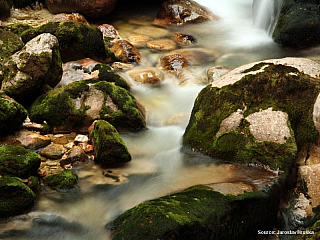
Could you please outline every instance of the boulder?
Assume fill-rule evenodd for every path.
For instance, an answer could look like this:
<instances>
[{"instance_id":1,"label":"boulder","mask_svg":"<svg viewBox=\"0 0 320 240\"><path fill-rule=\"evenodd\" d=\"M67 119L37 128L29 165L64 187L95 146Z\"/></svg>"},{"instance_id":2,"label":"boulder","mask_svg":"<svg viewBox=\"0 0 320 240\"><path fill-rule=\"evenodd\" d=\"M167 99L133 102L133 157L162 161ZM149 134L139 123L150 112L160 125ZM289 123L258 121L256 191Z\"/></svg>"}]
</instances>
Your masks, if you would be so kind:
<instances>
[{"instance_id":1,"label":"boulder","mask_svg":"<svg viewBox=\"0 0 320 240\"><path fill-rule=\"evenodd\" d=\"M118 129L125 129L133 131L139 130L145 127L145 119L143 107L130 95L128 91L123 88L114 85L105 81L95 83L91 83L86 81L78 81L59 89L55 89L50 91L36 100L30 107L30 120L41 123L45 121L50 125L55 127L57 131L71 131L74 129L82 129L82 131L86 131L93 121L99 119L104 119L108 121Z\"/></svg>"},{"instance_id":2,"label":"boulder","mask_svg":"<svg viewBox=\"0 0 320 240\"><path fill-rule=\"evenodd\" d=\"M1 88L7 95L24 104L28 104L37 98L46 86L54 87L60 81L62 74L62 64L59 49L58 39L54 36L48 33L44 33L29 41L22 49L11 56L4 64L4 76Z\"/></svg>"},{"instance_id":3,"label":"boulder","mask_svg":"<svg viewBox=\"0 0 320 240\"><path fill-rule=\"evenodd\" d=\"M154 21L154 24L162 26L173 25L181 25L189 23L199 23L218 19L218 17L216 16L207 9L194 1L190 0L169 0L163 4Z\"/></svg>"},{"instance_id":4,"label":"boulder","mask_svg":"<svg viewBox=\"0 0 320 240\"><path fill-rule=\"evenodd\" d=\"M90 134L90 138L93 143L95 156L95 161L103 165L112 164L116 164L128 162L131 160L131 156L126 146L121 137L117 131L112 125L105 121L100 120L95 123L93 131Z\"/></svg>"},{"instance_id":5,"label":"boulder","mask_svg":"<svg viewBox=\"0 0 320 240\"><path fill-rule=\"evenodd\" d=\"M2 136L6 135L10 133L14 133L15 131L19 130L27 116L27 112L25 108L11 98L7 96L2 92L0 92L0 136Z\"/></svg>"},{"instance_id":6,"label":"boulder","mask_svg":"<svg viewBox=\"0 0 320 240\"><path fill-rule=\"evenodd\" d=\"M91 58L98 61L103 62L114 61L114 56L109 49L105 47L102 34L98 28L89 26L83 23L69 21L67 22L50 22L41 26L37 28L27 30L21 34L21 39L26 42L38 35L44 33L50 33L57 37L59 44L59 48L61 55L62 61L65 62L87 58Z\"/></svg>"},{"instance_id":7,"label":"boulder","mask_svg":"<svg viewBox=\"0 0 320 240\"><path fill-rule=\"evenodd\" d=\"M59 191L66 191L78 188L77 182L78 184L78 178L77 174L69 170L65 170L65 171L55 174L50 175L45 177L44 180L45 184Z\"/></svg>"},{"instance_id":8,"label":"boulder","mask_svg":"<svg viewBox=\"0 0 320 240\"><path fill-rule=\"evenodd\" d=\"M312 46L320 44L320 22L319 20L320 16L319 1L315 0L306 0L308 1L300 0L284 0L283 3L279 18L276 25L273 35L274 41L282 45L299 48L303 48Z\"/></svg>"},{"instance_id":9,"label":"boulder","mask_svg":"<svg viewBox=\"0 0 320 240\"><path fill-rule=\"evenodd\" d=\"M266 192L259 191L249 192L236 196L230 194L224 195L215 191L209 187L199 185L192 187L181 192L144 202L129 210L128 210L106 226L113 234L112 240L123 239L137 240L142 239L175 239L179 240L226 239L257 239L258 234L258 230L270 230L275 222L277 214L277 208L279 200L272 195L273 189Z\"/></svg>"},{"instance_id":10,"label":"boulder","mask_svg":"<svg viewBox=\"0 0 320 240\"><path fill-rule=\"evenodd\" d=\"M30 209L34 205L35 199L35 195L32 190L23 183L21 179L14 177L9 177L0 177L0 218L7 217L22 213Z\"/></svg>"},{"instance_id":11,"label":"boulder","mask_svg":"<svg viewBox=\"0 0 320 240\"><path fill-rule=\"evenodd\" d=\"M307 59L290 59L272 60L249 64L238 68L224 75L202 90L196 100L188 126L184 134L183 141L184 145L208 155L229 161L244 163L256 162L268 165L274 169L280 169L288 173L296 157L297 149L316 141L318 134L318 105L316 101L320 92L320 82L315 77L314 70L319 69L319 64ZM305 69L299 71L304 65ZM298 68L290 66L292 64ZM310 73L313 77L305 73Z\"/></svg>"},{"instance_id":12,"label":"boulder","mask_svg":"<svg viewBox=\"0 0 320 240\"><path fill-rule=\"evenodd\" d=\"M109 14L114 8L117 2L117 0L85 0L81 1L75 0L45 0L47 6L50 12L55 14L58 13L69 13L78 12L90 18L98 18L103 17Z\"/></svg>"},{"instance_id":13,"label":"boulder","mask_svg":"<svg viewBox=\"0 0 320 240\"><path fill-rule=\"evenodd\" d=\"M38 170L40 166L41 159L39 155L35 153L20 146L3 145L5 146L0 146L0 175L5 176L10 176L22 178L27 178L32 175L36 175Z\"/></svg>"}]
</instances>

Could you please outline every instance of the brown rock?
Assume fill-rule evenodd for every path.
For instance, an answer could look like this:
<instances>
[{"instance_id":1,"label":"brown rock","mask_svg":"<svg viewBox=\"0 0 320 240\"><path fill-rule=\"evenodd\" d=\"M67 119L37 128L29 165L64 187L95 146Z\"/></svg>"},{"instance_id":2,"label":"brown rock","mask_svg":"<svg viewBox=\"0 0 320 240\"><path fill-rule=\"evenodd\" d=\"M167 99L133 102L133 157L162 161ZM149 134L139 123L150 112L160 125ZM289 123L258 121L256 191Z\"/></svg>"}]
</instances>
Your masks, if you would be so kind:
<instances>
[{"instance_id":1,"label":"brown rock","mask_svg":"<svg viewBox=\"0 0 320 240\"><path fill-rule=\"evenodd\" d=\"M120 41L116 41L114 45L111 49L111 50L115 55L117 57L122 60L120 61L122 62L129 63L134 62L139 63L141 58L140 52L139 52L135 46L134 46L129 42L125 40L118 40Z\"/></svg>"},{"instance_id":2,"label":"brown rock","mask_svg":"<svg viewBox=\"0 0 320 240\"><path fill-rule=\"evenodd\" d=\"M75 0L45 0L45 2L50 12L55 14L58 13L68 13L77 12L81 13L90 18L99 18L108 14L113 10L117 2L117 0L81 0L83 1Z\"/></svg>"},{"instance_id":3,"label":"brown rock","mask_svg":"<svg viewBox=\"0 0 320 240\"><path fill-rule=\"evenodd\" d=\"M163 38L169 35L170 34L169 30L166 29L153 26L142 26L144 27L139 27L135 29L134 28L134 33L146 35L153 38Z\"/></svg>"},{"instance_id":4,"label":"brown rock","mask_svg":"<svg viewBox=\"0 0 320 240\"><path fill-rule=\"evenodd\" d=\"M207 49L203 48L184 48L186 49L181 49L175 50L167 54L169 55L174 54L178 54L185 58L191 66L192 65L201 65L209 63L207 62L212 62L216 60L216 55L217 57L218 53L212 50Z\"/></svg>"},{"instance_id":5,"label":"brown rock","mask_svg":"<svg viewBox=\"0 0 320 240\"><path fill-rule=\"evenodd\" d=\"M185 45L189 45L195 43L196 43L196 39L193 36L181 33L182 32L177 32L173 34L173 40L178 44L183 46Z\"/></svg>"},{"instance_id":6,"label":"brown rock","mask_svg":"<svg viewBox=\"0 0 320 240\"><path fill-rule=\"evenodd\" d=\"M108 38L112 40L111 41L117 40L121 40L122 39L120 35L119 36L119 32L111 25L107 24L103 24L99 26L98 25L98 29L102 32L104 38Z\"/></svg>"},{"instance_id":7,"label":"brown rock","mask_svg":"<svg viewBox=\"0 0 320 240\"><path fill-rule=\"evenodd\" d=\"M153 85L159 85L163 79L163 77L161 71L156 68L149 67L151 68L136 68L126 72L133 80L139 83L141 83Z\"/></svg>"},{"instance_id":8,"label":"brown rock","mask_svg":"<svg viewBox=\"0 0 320 240\"><path fill-rule=\"evenodd\" d=\"M155 40L147 42L147 47L153 50L160 51L170 51L176 49L176 45L175 42L169 39L158 39L160 40Z\"/></svg>"},{"instance_id":9,"label":"brown rock","mask_svg":"<svg viewBox=\"0 0 320 240\"><path fill-rule=\"evenodd\" d=\"M169 55L162 56L160 60L161 67L167 72L173 74L178 75L180 72L181 74L182 69L190 65L189 64L187 60L187 59L182 56L178 54L173 54L171 55L167 54Z\"/></svg>"},{"instance_id":10,"label":"brown rock","mask_svg":"<svg viewBox=\"0 0 320 240\"><path fill-rule=\"evenodd\" d=\"M77 161L84 161L88 158L87 157L83 149L79 146L75 146L70 150L68 151L60 162L61 166L63 166L67 165L71 163L71 164Z\"/></svg>"},{"instance_id":11,"label":"brown rock","mask_svg":"<svg viewBox=\"0 0 320 240\"><path fill-rule=\"evenodd\" d=\"M48 159L60 159L64 154L66 150L63 145L55 144L53 143L42 149L39 153L42 156Z\"/></svg>"},{"instance_id":12,"label":"brown rock","mask_svg":"<svg viewBox=\"0 0 320 240\"><path fill-rule=\"evenodd\" d=\"M134 46L138 48L142 48L147 46L147 42L152 41L150 40L154 40L149 36L145 35L136 33L132 34L128 37L128 39Z\"/></svg>"},{"instance_id":13,"label":"brown rock","mask_svg":"<svg viewBox=\"0 0 320 240\"><path fill-rule=\"evenodd\" d=\"M73 13L69 14L65 13L61 13L61 14L54 15L50 21L55 22L73 21L87 24L88 26L89 24L89 23L85 18L85 17L78 13Z\"/></svg>"},{"instance_id":14,"label":"brown rock","mask_svg":"<svg viewBox=\"0 0 320 240\"><path fill-rule=\"evenodd\" d=\"M216 16L207 9L199 4L191 0L169 0L163 4L154 21L154 24L162 26L173 25L182 25L188 23L199 23L218 19L218 17Z\"/></svg>"},{"instance_id":15,"label":"brown rock","mask_svg":"<svg viewBox=\"0 0 320 240\"><path fill-rule=\"evenodd\" d=\"M35 150L48 145L51 143L51 139L49 137L43 136L37 133L31 131L25 130L23 130L19 132L17 136L15 136L16 140L20 143L20 145L28 149L30 149Z\"/></svg>"},{"instance_id":16,"label":"brown rock","mask_svg":"<svg viewBox=\"0 0 320 240\"><path fill-rule=\"evenodd\" d=\"M129 69L135 67L131 64L118 62L113 62L115 63L112 63L111 67L115 70L124 70Z\"/></svg>"}]
</instances>

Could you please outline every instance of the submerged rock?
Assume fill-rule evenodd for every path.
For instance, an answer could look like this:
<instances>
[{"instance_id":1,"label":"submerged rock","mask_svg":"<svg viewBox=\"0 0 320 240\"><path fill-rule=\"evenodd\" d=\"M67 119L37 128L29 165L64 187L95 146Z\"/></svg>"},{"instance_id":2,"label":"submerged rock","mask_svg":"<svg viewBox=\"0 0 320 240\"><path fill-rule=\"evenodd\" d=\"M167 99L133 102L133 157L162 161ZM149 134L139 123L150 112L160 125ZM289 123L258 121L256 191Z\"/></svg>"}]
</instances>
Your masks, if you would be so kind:
<instances>
[{"instance_id":1,"label":"submerged rock","mask_svg":"<svg viewBox=\"0 0 320 240\"><path fill-rule=\"evenodd\" d=\"M32 39L19 51L12 55L10 59L5 62L4 67L4 76L1 88L8 95L23 104L29 103L38 97L46 86L54 87L60 81L62 74L62 64L59 49L58 39L54 36L48 33L44 33Z\"/></svg>"},{"instance_id":2,"label":"submerged rock","mask_svg":"<svg viewBox=\"0 0 320 240\"><path fill-rule=\"evenodd\" d=\"M95 123L94 128L90 135L90 138L93 143L95 156L95 161L103 165L118 163L123 163L127 162L131 160L131 156L126 146L121 137L117 131L112 125L105 121L100 120Z\"/></svg>"},{"instance_id":3,"label":"submerged rock","mask_svg":"<svg viewBox=\"0 0 320 240\"><path fill-rule=\"evenodd\" d=\"M0 175L5 176L10 176L22 178L27 178L32 175L36 175L38 170L40 166L41 159L39 155L35 153L20 146L3 145L5 146L0 146Z\"/></svg>"},{"instance_id":4,"label":"submerged rock","mask_svg":"<svg viewBox=\"0 0 320 240\"><path fill-rule=\"evenodd\" d=\"M194 1L190 0L169 0L163 4L154 21L154 24L159 25L182 25L188 23L199 23L218 19L218 17L216 16L207 9Z\"/></svg>"},{"instance_id":5,"label":"submerged rock","mask_svg":"<svg viewBox=\"0 0 320 240\"><path fill-rule=\"evenodd\" d=\"M176 49L176 43L173 41L169 39L157 39L159 40L154 40L147 42L147 47L151 49L151 50L158 51L170 51Z\"/></svg>"},{"instance_id":6,"label":"submerged rock","mask_svg":"<svg viewBox=\"0 0 320 240\"><path fill-rule=\"evenodd\" d=\"M209 188L204 186L195 186L178 193L152 200L144 202L127 211L108 224L107 228L111 230L113 234L112 239L128 239L132 240L149 239L177 239L181 240L206 239L257 239L258 230L271 230L276 220L279 199L273 197L274 189L267 192L258 191L242 194L237 196L231 195L224 195Z\"/></svg>"},{"instance_id":7,"label":"submerged rock","mask_svg":"<svg viewBox=\"0 0 320 240\"><path fill-rule=\"evenodd\" d=\"M316 141L318 134L317 126L318 118L314 116L314 109L317 105L316 100L320 92L320 81L306 74L308 72L312 73L312 64L302 72L296 68L279 64L277 60L247 65L234 70L228 73L202 90L198 96L193 109L189 124L183 138L184 145L208 155L230 161L241 163L259 162L274 168L289 171L296 157L297 149ZM279 62L285 62L289 65L294 62L301 68L303 62L307 63L311 60L297 59L284 59ZM320 66L313 62L315 69Z\"/></svg>"},{"instance_id":8,"label":"submerged rock","mask_svg":"<svg viewBox=\"0 0 320 240\"><path fill-rule=\"evenodd\" d=\"M87 58L91 58L98 61L103 62L114 61L114 56L109 49L105 47L102 34L98 28L89 26L83 23L69 21L67 22L50 22L46 24L40 26L40 27L28 30L22 33L21 37L24 42L26 42L38 35L44 33L50 33L56 36L59 42L59 48L61 55L62 61L65 62Z\"/></svg>"},{"instance_id":9,"label":"submerged rock","mask_svg":"<svg viewBox=\"0 0 320 240\"><path fill-rule=\"evenodd\" d=\"M104 119L108 121L118 129L125 129L135 131L139 130L145 127L145 121L144 110L142 106L138 104L134 97L130 95L128 91L105 81L95 83L91 83L87 81L79 81L68 85L62 88L52 90L39 98L33 103L30 109L30 120L41 123L45 121L50 125L55 127L56 131L70 131L73 129L82 129L82 131L86 131L93 121L99 119Z\"/></svg>"},{"instance_id":10,"label":"submerged rock","mask_svg":"<svg viewBox=\"0 0 320 240\"><path fill-rule=\"evenodd\" d=\"M7 217L22 213L30 209L34 205L35 199L35 195L32 190L23 183L21 179L14 177L0 177L0 218Z\"/></svg>"},{"instance_id":11,"label":"submerged rock","mask_svg":"<svg viewBox=\"0 0 320 240\"><path fill-rule=\"evenodd\" d=\"M2 136L6 135L10 133L14 133L15 131L19 130L27 116L27 112L25 108L21 105L9 97L7 96L2 92L0 92L0 136Z\"/></svg>"},{"instance_id":12,"label":"submerged rock","mask_svg":"<svg viewBox=\"0 0 320 240\"><path fill-rule=\"evenodd\" d=\"M129 76L133 78L133 80L137 82L138 83L140 83L152 85L159 85L163 79L163 75L162 75L161 71L156 68L136 68L126 72Z\"/></svg>"}]
</instances>

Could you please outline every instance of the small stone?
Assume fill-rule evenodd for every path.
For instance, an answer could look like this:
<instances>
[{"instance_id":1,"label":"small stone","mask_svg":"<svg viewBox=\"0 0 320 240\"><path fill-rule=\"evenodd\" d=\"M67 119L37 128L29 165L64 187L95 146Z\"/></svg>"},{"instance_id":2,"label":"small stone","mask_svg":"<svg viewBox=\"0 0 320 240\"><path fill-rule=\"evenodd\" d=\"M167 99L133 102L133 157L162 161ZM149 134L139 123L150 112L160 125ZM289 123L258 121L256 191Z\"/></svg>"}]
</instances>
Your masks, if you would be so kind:
<instances>
[{"instance_id":1,"label":"small stone","mask_svg":"<svg viewBox=\"0 0 320 240\"><path fill-rule=\"evenodd\" d=\"M184 45L189 45L195 43L196 43L196 39L193 36L181 33L182 32L177 32L173 34L173 40L178 44L183 46Z\"/></svg>"},{"instance_id":2,"label":"small stone","mask_svg":"<svg viewBox=\"0 0 320 240\"><path fill-rule=\"evenodd\" d=\"M65 143L64 147L69 150L74 146L74 143L72 142L70 142L66 144Z\"/></svg>"},{"instance_id":3,"label":"small stone","mask_svg":"<svg viewBox=\"0 0 320 240\"><path fill-rule=\"evenodd\" d=\"M113 63L112 63L111 67L115 70L123 70L130 69L134 67L133 65L128 63L115 62Z\"/></svg>"},{"instance_id":4,"label":"small stone","mask_svg":"<svg viewBox=\"0 0 320 240\"><path fill-rule=\"evenodd\" d=\"M147 42L154 40L149 36L137 33L134 34L131 34L128 38L128 39L135 47L139 48L143 48L147 46Z\"/></svg>"},{"instance_id":5,"label":"small stone","mask_svg":"<svg viewBox=\"0 0 320 240\"><path fill-rule=\"evenodd\" d=\"M30 149L35 150L48 145L51 143L51 139L49 137L43 136L37 133L31 131L25 130L21 130L18 135L15 137L17 141L21 143L22 146L28 149Z\"/></svg>"},{"instance_id":6,"label":"small stone","mask_svg":"<svg viewBox=\"0 0 320 240\"><path fill-rule=\"evenodd\" d=\"M85 18L85 17L78 13L66 14L68 13L60 13L62 14L57 14L53 16L50 20L52 22L58 22L69 21L73 21L87 24L88 26L89 24L89 23Z\"/></svg>"},{"instance_id":7,"label":"small stone","mask_svg":"<svg viewBox=\"0 0 320 240\"><path fill-rule=\"evenodd\" d=\"M89 140L88 136L79 134L79 136L78 134L74 140L75 145L76 144L81 143L87 143Z\"/></svg>"},{"instance_id":8,"label":"small stone","mask_svg":"<svg viewBox=\"0 0 320 240\"><path fill-rule=\"evenodd\" d=\"M108 38L109 39L112 41L117 40L121 40L122 38L119 33L114 27L114 26L107 24L103 24L99 26L98 25L98 29L102 32L104 38Z\"/></svg>"},{"instance_id":9,"label":"small stone","mask_svg":"<svg viewBox=\"0 0 320 240\"><path fill-rule=\"evenodd\" d=\"M187 60L187 59L182 56L178 54L174 54L170 55L166 55L162 57L161 56L160 62L161 66L166 72L177 75L180 73L181 73L182 69L190 65L189 64Z\"/></svg>"},{"instance_id":10,"label":"small stone","mask_svg":"<svg viewBox=\"0 0 320 240\"><path fill-rule=\"evenodd\" d=\"M112 48L109 49L114 53L117 58L121 59L121 62L128 63L134 62L139 63L141 59L141 55L137 48L129 42L125 40L120 40L116 41Z\"/></svg>"},{"instance_id":11,"label":"small stone","mask_svg":"<svg viewBox=\"0 0 320 240\"><path fill-rule=\"evenodd\" d=\"M136 68L132 70L126 72L133 80L139 83L141 83L153 85L159 85L163 79L163 75L162 75L161 71L156 68L150 68L152 67L148 68Z\"/></svg>"},{"instance_id":12,"label":"small stone","mask_svg":"<svg viewBox=\"0 0 320 240\"><path fill-rule=\"evenodd\" d=\"M94 148L93 145L88 144L87 146L86 144L85 150L84 148L85 153L90 154L88 153L93 153L94 152Z\"/></svg>"},{"instance_id":13,"label":"small stone","mask_svg":"<svg viewBox=\"0 0 320 240\"><path fill-rule=\"evenodd\" d=\"M79 146L74 146L72 149L67 152L63 160L60 161L61 166L64 166L68 164L72 164L77 161L85 161L87 158L85 153L83 149Z\"/></svg>"},{"instance_id":14,"label":"small stone","mask_svg":"<svg viewBox=\"0 0 320 240\"><path fill-rule=\"evenodd\" d=\"M62 157L66 150L63 145L56 144L52 143L54 144L51 144L40 151L39 154L44 157L50 159L60 159Z\"/></svg>"},{"instance_id":15,"label":"small stone","mask_svg":"<svg viewBox=\"0 0 320 240\"><path fill-rule=\"evenodd\" d=\"M147 42L147 47L153 50L158 51L170 51L176 49L176 43L173 41L169 39L158 39L160 40L155 40Z\"/></svg>"}]
</instances>

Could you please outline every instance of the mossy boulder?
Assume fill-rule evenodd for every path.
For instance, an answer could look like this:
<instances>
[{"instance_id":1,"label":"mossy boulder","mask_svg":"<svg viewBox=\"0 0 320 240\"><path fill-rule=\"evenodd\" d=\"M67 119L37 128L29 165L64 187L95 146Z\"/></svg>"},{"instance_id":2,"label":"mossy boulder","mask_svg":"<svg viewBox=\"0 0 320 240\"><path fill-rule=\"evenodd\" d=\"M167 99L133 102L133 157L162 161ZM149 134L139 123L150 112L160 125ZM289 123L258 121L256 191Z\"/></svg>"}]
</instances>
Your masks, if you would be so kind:
<instances>
[{"instance_id":1,"label":"mossy boulder","mask_svg":"<svg viewBox=\"0 0 320 240\"><path fill-rule=\"evenodd\" d=\"M320 1L318 0L311 0L307 1L299 0L284 0L283 4L277 24L273 33L273 37L276 42L285 46L297 47L299 48L308 47L320 44L320 11L319 7Z\"/></svg>"},{"instance_id":2,"label":"mossy boulder","mask_svg":"<svg viewBox=\"0 0 320 240\"><path fill-rule=\"evenodd\" d=\"M14 133L15 131L19 130L22 124L26 118L27 116L27 110L21 105L12 99L7 96L2 92L0 92L0 136L2 136L6 135L10 133Z\"/></svg>"},{"instance_id":3,"label":"mossy boulder","mask_svg":"<svg viewBox=\"0 0 320 240\"><path fill-rule=\"evenodd\" d=\"M20 50L24 45L19 36L12 32L8 30L3 27L0 27L0 59L2 62L4 58L11 56L14 53Z\"/></svg>"},{"instance_id":4,"label":"mossy boulder","mask_svg":"<svg viewBox=\"0 0 320 240\"><path fill-rule=\"evenodd\" d=\"M35 195L32 190L23 183L21 179L14 177L1 177L0 180L0 218L3 218L22 213L30 209L34 205L35 199Z\"/></svg>"},{"instance_id":5,"label":"mossy boulder","mask_svg":"<svg viewBox=\"0 0 320 240\"><path fill-rule=\"evenodd\" d=\"M60 82L62 74L62 63L59 50L59 46L57 38L51 34L45 33L36 37L27 43L22 49L11 56L4 64L4 75L2 83L2 88L6 94L21 103L26 105L36 99L48 86L53 87Z\"/></svg>"},{"instance_id":6,"label":"mossy boulder","mask_svg":"<svg viewBox=\"0 0 320 240\"><path fill-rule=\"evenodd\" d=\"M199 185L171 195L144 202L129 210L118 217L112 222L107 224L107 228L111 230L113 235L113 240L120 239L128 239L132 240L145 239L174 239L178 240L225 239L256 239L258 230L270 230L275 222L277 213L278 199L271 194L272 190L269 193L260 191L246 193L241 195L224 195L215 191L208 187Z\"/></svg>"},{"instance_id":7,"label":"mossy boulder","mask_svg":"<svg viewBox=\"0 0 320 240\"><path fill-rule=\"evenodd\" d=\"M31 121L42 123L44 121L58 129L70 130L80 128L87 130L94 120L101 119L106 120L119 129L125 129L135 131L139 130L145 127L145 121L141 106L137 103L133 96L126 90L105 81L98 82L86 81L79 81L70 84L62 88L52 90L35 101L32 105L29 112Z\"/></svg>"},{"instance_id":8,"label":"mossy boulder","mask_svg":"<svg viewBox=\"0 0 320 240\"><path fill-rule=\"evenodd\" d=\"M320 80L310 76L293 67L280 64L275 64L271 61L252 64L248 68L242 67L234 70L202 90L196 99L190 120L183 137L183 144L210 156L233 162L242 163L259 162L269 166L274 169L289 170L295 159L298 148L308 145L316 140L318 136L318 131L315 126L313 113L320 90Z\"/></svg>"},{"instance_id":9,"label":"mossy boulder","mask_svg":"<svg viewBox=\"0 0 320 240\"><path fill-rule=\"evenodd\" d=\"M77 182L78 184L78 178L77 174L69 170L65 170L65 171L55 174L50 175L44 178L44 181L46 185L51 187L57 190L62 191L70 190L78 188Z\"/></svg>"},{"instance_id":10,"label":"mossy boulder","mask_svg":"<svg viewBox=\"0 0 320 240\"><path fill-rule=\"evenodd\" d=\"M41 162L41 158L38 154L19 146L3 145L5 146L0 146L0 175L5 176L12 176L22 178L28 178L29 176L36 175Z\"/></svg>"},{"instance_id":11,"label":"mossy boulder","mask_svg":"<svg viewBox=\"0 0 320 240\"><path fill-rule=\"evenodd\" d=\"M5 26L3 26L3 30L4 29L18 35L20 37L23 32L29 29L32 29L32 26L29 25L24 23L21 23L17 22L19 23L9 24ZM19 39L21 42L23 41L19 38Z\"/></svg>"},{"instance_id":12,"label":"mossy boulder","mask_svg":"<svg viewBox=\"0 0 320 240\"><path fill-rule=\"evenodd\" d=\"M127 162L131 160L131 156L126 146L121 137L115 128L108 122L103 120L100 120L95 123L94 128L90 135L90 138L93 143L95 155L95 161L103 165L111 164L116 163L123 163Z\"/></svg>"},{"instance_id":13,"label":"mossy boulder","mask_svg":"<svg viewBox=\"0 0 320 240\"><path fill-rule=\"evenodd\" d=\"M87 24L76 22L70 21L68 22L50 22L41 26L37 28L28 30L22 33L21 37L24 42L27 42L38 35L44 33L50 33L57 37L59 42L59 47L63 63L65 62L87 58L91 58L100 62L109 62L114 60L114 54L107 48L106 48L103 40L103 36L101 32L98 28L89 26Z\"/></svg>"}]
</instances>

